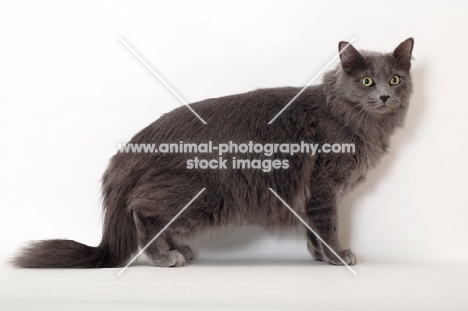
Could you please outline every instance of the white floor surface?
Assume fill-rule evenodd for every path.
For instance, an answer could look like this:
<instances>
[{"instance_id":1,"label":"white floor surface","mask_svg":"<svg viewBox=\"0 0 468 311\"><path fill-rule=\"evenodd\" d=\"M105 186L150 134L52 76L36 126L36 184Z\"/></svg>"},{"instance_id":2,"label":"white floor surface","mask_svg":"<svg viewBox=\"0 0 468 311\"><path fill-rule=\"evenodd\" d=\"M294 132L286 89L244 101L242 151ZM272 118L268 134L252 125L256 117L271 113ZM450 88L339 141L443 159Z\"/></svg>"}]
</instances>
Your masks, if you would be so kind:
<instances>
[{"instance_id":1,"label":"white floor surface","mask_svg":"<svg viewBox=\"0 0 468 311\"><path fill-rule=\"evenodd\" d=\"M346 268L300 260L273 261L245 260L234 261L199 259L182 268L159 268L148 266L131 266L118 277L119 269L68 270L64 269L14 269L3 263L0 272L0 310L202 310L468 310L468 264L385 264L361 263L353 268L359 275L355 276Z\"/></svg>"}]
</instances>

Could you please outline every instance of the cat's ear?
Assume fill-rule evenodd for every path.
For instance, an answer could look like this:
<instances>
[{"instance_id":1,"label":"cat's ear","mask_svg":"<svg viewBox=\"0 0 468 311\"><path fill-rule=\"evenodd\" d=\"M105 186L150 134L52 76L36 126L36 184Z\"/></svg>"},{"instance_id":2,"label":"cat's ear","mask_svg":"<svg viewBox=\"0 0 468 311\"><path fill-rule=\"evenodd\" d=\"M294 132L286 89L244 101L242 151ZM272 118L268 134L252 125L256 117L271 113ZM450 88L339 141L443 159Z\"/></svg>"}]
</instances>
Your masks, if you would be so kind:
<instances>
[{"instance_id":1,"label":"cat's ear","mask_svg":"<svg viewBox=\"0 0 468 311\"><path fill-rule=\"evenodd\" d=\"M408 38L408 39L404 41L395 49L393 53L394 63L395 68L403 70L409 71L411 67L411 60L413 47L414 43L414 39L412 38Z\"/></svg>"},{"instance_id":2,"label":"cat's ear","mask_svg":"<svg viewBox=\"0 0 468 311\"><path fill-rule=\"evenodd\" d=\"M341 41L338 46L339 48L341 63L343 70L350 75L352 71L363 67L365 63L365 59L349 42Z\"/></svg>"}]
</instances>

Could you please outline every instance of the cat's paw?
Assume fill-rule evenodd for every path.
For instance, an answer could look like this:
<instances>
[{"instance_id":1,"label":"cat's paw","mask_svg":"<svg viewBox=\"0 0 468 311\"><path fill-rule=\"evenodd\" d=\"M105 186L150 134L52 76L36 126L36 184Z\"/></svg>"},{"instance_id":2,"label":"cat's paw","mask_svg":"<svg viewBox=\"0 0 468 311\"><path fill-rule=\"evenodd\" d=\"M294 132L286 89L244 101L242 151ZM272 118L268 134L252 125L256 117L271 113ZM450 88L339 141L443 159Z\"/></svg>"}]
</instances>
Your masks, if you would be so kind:
<instances>
[{"instance_id":1,"label":"cat's paw","mask_svg":"<svg viewBox=\"0 0 468 311\"><path fill-rule=\"evenodd\" d=\"M185 259L183 255L176 250L173 250L168 253L164 254L160 253L152 255L147 254L150 259L155 266L164 267L180 267L185 265Z\"/></svg>"},{"instance_id":2,"label":"cat's paw","mask_svg":"<svg viewBox=\"0 0 468 311\"><path fill-rule=\"evenodd\" d=\"M181 254L182 254L186 261L191 260L194 258L194 255L190 247L185 245L180 247L176 250Z\"/></svg>"},{"instance_id":3,"label":"cat's paw","mask_svg":"<svg viewBox=\"0 0 468 311\"><path fill-rule=\"evenodd\" d=\"M179 252L175 250L169 251L168 258L170 262L170 267L180 267L185 265L185 259L183 255Z\"/></svg>"},{"instance_id":4,"label":"cat's paw","mask_svg":"<svg viewBox=\"0 0 468 311\"><path fill-rule=\"evenodd\" d=\"M342 251L341 252L337 254L340 256L347 265L351 266L356 264L356 256L350 249ZM323 259L323 261L330 263L328 264L337 265L344 265L342 261L333 254L329 254L331 255L327 255L327 259Z\"/></svg>"},{"instance_id":5,"label":"cat's paw","mask_svg":"<svg viewBox=\"0 0 468 311\"><path fill-rule=\"evenodd\" d=\"M352 251L348 249L349 250L345 250L339 255L341 255L340 257L349 265L355 265L357 261L356 256Z\"/></svg>"}]
</instances>

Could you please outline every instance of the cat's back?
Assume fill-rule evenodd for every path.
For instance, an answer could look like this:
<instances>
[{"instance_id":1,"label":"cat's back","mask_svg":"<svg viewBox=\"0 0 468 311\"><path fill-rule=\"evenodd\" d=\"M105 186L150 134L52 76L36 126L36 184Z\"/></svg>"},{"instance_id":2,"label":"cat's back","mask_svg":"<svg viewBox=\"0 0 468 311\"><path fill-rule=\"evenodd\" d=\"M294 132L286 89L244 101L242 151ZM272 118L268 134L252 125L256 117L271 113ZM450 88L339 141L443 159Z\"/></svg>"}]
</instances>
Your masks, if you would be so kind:
<instances>
[{"instance_id":1,"label":"cat's back","mask_svg":"<svg viewBox=\"0 0 468 311\"><path fill-rule=\"evenodd\" d=\"M287 87L264 89L259 89L245 93L206 99L189 105L207 124L203 123L188 107L182 106L164 115L144 129L133 138L131 142L136 143L181 141L205 141L210 140L217 141L239 139L252 139L264 140L267 136L271 139L284 138L285 127L296 128L308 117L313 118L313 109L323 104L325 100L322 90L319 86L307 88L272 124L268 124L302 89L297 87Z\"/></svg>"}]
</instances>

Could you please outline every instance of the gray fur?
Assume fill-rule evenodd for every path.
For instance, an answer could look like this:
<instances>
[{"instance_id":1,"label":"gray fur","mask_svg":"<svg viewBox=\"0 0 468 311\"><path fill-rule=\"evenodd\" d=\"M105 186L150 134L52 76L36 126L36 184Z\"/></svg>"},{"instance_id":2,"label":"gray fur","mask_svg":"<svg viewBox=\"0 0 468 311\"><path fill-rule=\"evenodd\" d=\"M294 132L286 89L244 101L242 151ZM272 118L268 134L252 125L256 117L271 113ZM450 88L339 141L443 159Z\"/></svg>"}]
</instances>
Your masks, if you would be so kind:
<instances>
[{"instance_id":1,"label":"gray fur","mask_svg":"<svg viewBox=\"0 0 468 311\"><path fill-rule=\"evenodd\" d=\"M352 251L341 249L337 236L336 212L338 199L363 180L368 169L375 167L382 155L388 150L390 137L398 127L402 126L408 107L412 86L409 72L413 41L412 37L399 45L393 53L386 54L357 51L351 45L341 55L341 65L325 74L323 84L309 87L271 125L267 124L301 89L292 87L258 90L242 94L210 99L191 104L194 110L208 122L206 126L184 106L164 115L132 138L130 143L178 143L179 141L201 143L211 140L215 143L254 141L258 143L290 143L302 141L321 143L351 142L356 144L356 154L298 154L294 155L274 154L273 158L289 160L290 169L279 169L266 173L259 170L188 170L185 163L194 154L143 154L121 153L114 155L103 177L103 201L105 216L102 242L96 247L91 247L69 240L39 241L24 249L13 261L18 267L73 267L80 268L124 266L135 253L163 228L202 188L207 188L202 194L145 252L156 266L181 266L194 256L190 248L177 242L178 238L191 237L206 232L234 226L260 225L266 228L295 226L299 223L294 216L267 188L273 188L349 265L357 263ZM314 259L340 265L340 261L309 232L307 232L308 248ZM263 154L235 154L236 158L267 159ZM364 76L370 76L376 84L371 87L362 86L361 80ZM389 79L395 74L401 77L401 83L396 86L389 85ZM202 158L218 157L213 154L204 154ZM384 105L381 95L389 96ZM340 50L347 42L339 42Z\"/></svg>"}]
</instances>

